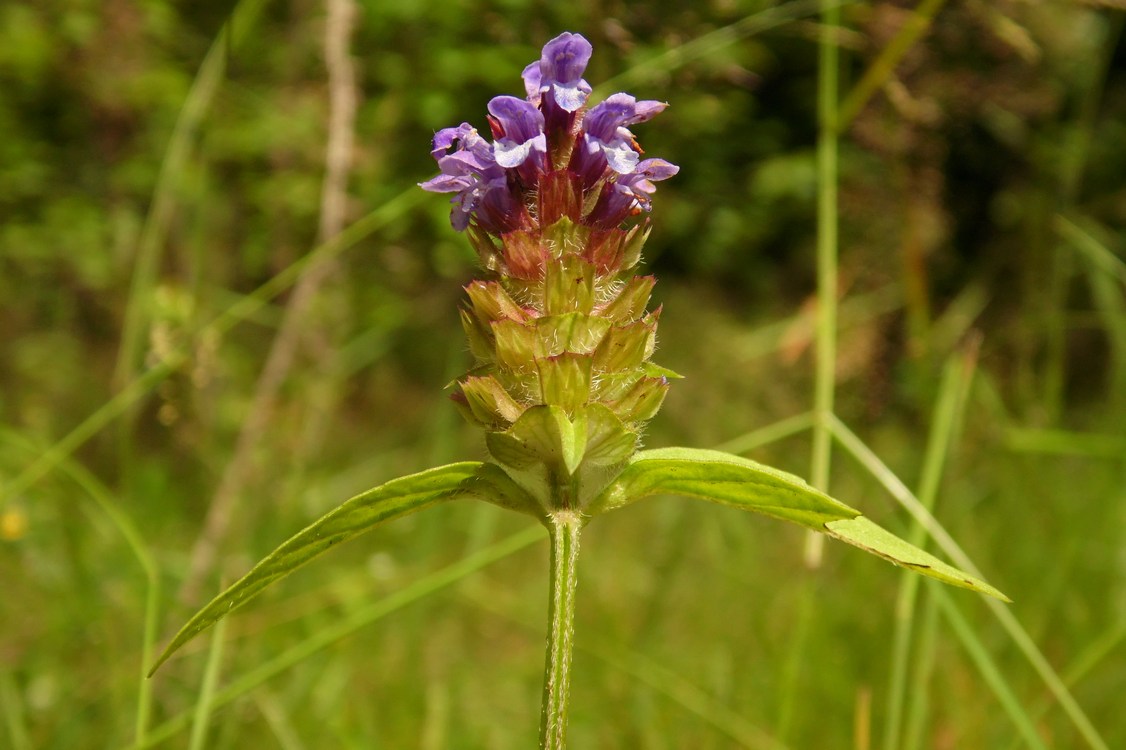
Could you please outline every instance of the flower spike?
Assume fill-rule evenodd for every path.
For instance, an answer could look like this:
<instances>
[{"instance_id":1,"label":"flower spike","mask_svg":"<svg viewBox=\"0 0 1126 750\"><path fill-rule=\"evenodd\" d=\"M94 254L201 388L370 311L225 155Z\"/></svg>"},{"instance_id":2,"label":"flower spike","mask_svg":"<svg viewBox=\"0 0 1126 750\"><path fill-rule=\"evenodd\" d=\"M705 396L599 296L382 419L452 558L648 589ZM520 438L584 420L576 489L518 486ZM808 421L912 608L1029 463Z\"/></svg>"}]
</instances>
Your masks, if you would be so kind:
<instances>
[{"instance_id":1,"label":"flower spike","mask_svg":"<svg viewBox=\"0 0 1126 750\"><path fill-rule=\"evenodd\" d=\"M420 185L428 191L453 193L452 225L469 233L491 278L466 287L470 300L461 315L477 365L458 382L454 398L462 413L485 430L492 458L511 472L538 473L540 481L525 482L546 511L565 506L581 509L638 448L643 424L656 413L668 387L666 371L652 364L658 314L644 312L653 280L631 281L647 231L635 218L650 209L656 182L673 176L679 168L661 159L645 158L630 127L651 120L668 105L619 92L588 108L591 86L583 77L593 49L583 36L566 32L549 41L523 74L527 99L502 94L488 102L489 143L470 124L439 130L431 148L442 174ZM548 487L565 480L576 492L569 498L554 497Z\"/></svg>"}]
</instances>

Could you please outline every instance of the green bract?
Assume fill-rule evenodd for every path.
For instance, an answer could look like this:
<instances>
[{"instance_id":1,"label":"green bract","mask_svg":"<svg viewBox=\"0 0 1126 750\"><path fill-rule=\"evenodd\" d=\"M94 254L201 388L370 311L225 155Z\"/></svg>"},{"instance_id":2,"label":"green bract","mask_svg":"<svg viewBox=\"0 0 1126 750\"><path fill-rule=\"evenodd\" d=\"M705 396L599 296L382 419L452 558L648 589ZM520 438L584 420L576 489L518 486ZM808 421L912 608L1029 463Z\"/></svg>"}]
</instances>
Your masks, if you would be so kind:
<instances>
[{"instance_id":1,"label":"green bract","mask_svg":"<svg viewBox=\"0 0 1126 750\"><path fill-rule=\"evenodd\" d=\"M470 282L461 318L477 365L457 383L456 402L467 419L486 430L486 445L492 457L537 499L541 512L567 508L581 509L637 450L642 425L657 413L674 374L649 362L655 348L658 311L646 312L654 278L633 276L647 232L640 227L600 229L587 226L564 216L546 227L504 233L494 237L472 235L490 279ZM579 201L582 192L577 176L556 172L574 189L557 191L558 200Z\"/></svg>"}]
</instances>

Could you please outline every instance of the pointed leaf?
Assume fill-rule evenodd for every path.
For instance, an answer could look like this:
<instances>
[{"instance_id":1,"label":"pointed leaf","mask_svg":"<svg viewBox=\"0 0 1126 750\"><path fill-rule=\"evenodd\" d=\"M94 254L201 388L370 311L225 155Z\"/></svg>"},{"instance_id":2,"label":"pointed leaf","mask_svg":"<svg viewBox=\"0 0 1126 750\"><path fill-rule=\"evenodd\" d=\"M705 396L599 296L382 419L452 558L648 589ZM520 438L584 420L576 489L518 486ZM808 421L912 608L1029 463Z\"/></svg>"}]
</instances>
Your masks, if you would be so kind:
<instances>
[{"instance_id":1,"label":"pointed leaf","mask_svg":"<svg viewBox=\"0 0 1126 750\"><path fill-rule=\"evenodd\" d=\"M622 264L623 269L629 269L636 265L640 260L642 249L652 230L647 223L643 225L637 225L632 228L627 236Z\"/></svg>"},{"instance_id":2,"label":"pointed leaf","mask_svg":"<svg viewBox=\"0 0 1126 750\"><path fill-rule=\"evenodd\" d=\"M264 558L247 574L195 614L176 635L153 666L150 675L179 648L276 581L286 576L325 551L381 524L443 501L473 497L506 507L535 515L539 505L497 466L478 462L461 462L399 478L355 496L296 534Z\"/></svg>"},{"instance_id":3,"label":"pointed leaf","mask_svg":"<svg viewBox=\"0 0 1126 750\"><path fill-rule=\"evenodd\" d=\"M657 494L679 494L753 511L798 524L833 537L924 575L1008 601L1007 597L989 584L954 568L878 526L855 510L819 491L795 476L737 456L717 451L680 448L640 451L616 479L584 509L592 515L617 508L644 497Z\"/></svg>"},{"instance_id":4,"label":"pointed leaf","mask_svg":"<svg viewBox=\"0 0 1126 750\"><path fill-rule=\"evenodd\" d=\"M621 474L597 497L586 511L595 514L623 506L641 498L659 494L678 494L754 511L821 531L826 522L857 517L860 513L822 493L795 476L741 457L717 451L685 448L669 448L643 451L636 454Z\"/></svg>"},{"instance_id":5,"label":"pointed leaf","mask_svg":"<svg viewBox=\"0 0 1126 750\"><path fill-rule=\"evenodd\" d=\"M647 377L663 377L672 380L684 379L684 376L668 368L662 367L651 362L647 362L643 364L643 369Z\"/></svg>"},{"instance_id":6,"label":"pointed leaf","mask_svg":"<svg viewBox=\"0 0 1126 750\"><path fill-rule=\"evenodd\" d=\"M613 411L622 419L628 421L641 422L650 420L658 412L669 389L669 385L667 379L663 377L657 378L642 378L623 397L612 404Z\"/></svg>"},{"instance_id":7,"label":"pointed leaf","mask_svg":"<svg viewBox=\"0 0 1126 750\"><path fill-rule=\"evenodd\" d=\"M488 375L483 377L469 376L459 384L460 389L475 421L488 426L507 426L516 421L525 408L514 400L494 376Z\"/></svg>"},{"instance_id":8,"label":"pointed leaf","mask_svg":"<svg viewBox=\"0 0 1126 750\"><path fill-rule=\"evenodd\" d=\"M494 358L492 337L490 332L483 329L479 320L469 311L462 309L459 313L469 344L470 351L479 362L491 362Z\"/></svg>"},{"instance_id":9,"label":"pointed leaf","mask_svg":"<svg viewBox=\"0 0 1126 750\"><path fill-rule=\"evenodd\" d=\"M630 324L610 328L603 338L594 355L595 366L600 370L609 371L631 370L640 367L654 352L657 322L660 312L659 308L647 316Z\"/></svg>"},{"instance_id":10,"label":"pointed leaf","mask_svg":"<svg viewBox=\"0 0 1126 750\"><path fill-rule=\"evenodd\" d=\"M552 407L546 407L552 410L560 429L560 442L563 464L569 474L574 474L583 460L587 443L586 421L585 415L579 414L572 420L559 410Z\"/></svg>"},{"instance_id":11,"label":"pointed leaf","mask_svg":"<svg viewBox=\"0 0 1126 750\"><path fill-rule=\"evenodd\" d=\"M568 223L579 221L582 210L582 184L577 175L562 169L561 171L549 171L542 175L537 193L538 201L538 217L545 224L552 224L563 219L569 219Z\"/></svg>"},{"instance_id":12,"label":"pointed leaf","mask_svg":"<svg viewBox=\"0 0 1126 750\"><path fill-rule=\"evenodd\" d=\"M552 259L560 260L567 256L574 256L577 250L586 246L590 236L591 228L565 217L553 222L545 221L540 216L541 222L545 223L540 232L541 241Z\"/></svg>"},{"instance_id":13,"label":"pointed leaf","mask_svg":"<svg viewBox=\"0 0 1126 750\"><path fill-rule=\"evenodd\" d=\"M610 372L597 372L592 379L592 389L591 402L611 403L623 397L643 376L643 370L633 370Z\"/></svg>"},{"instance_id":14,"label":"pointed leaf","mask_svg":"<svg viewBox=\"0 0 1126 750\"><path fill-rule=\"evenodd\" d=\"M621 270L625 243L628 236L626 232L618 228L598 229L592 231L582 254L585 259L594 265L600 275L614 274ZM595 193L600 191L591 191Z\"/></svg>"},{"instance_id":15,"label":"pointed leaf","mask_svg":"<svg viewBox=\"0 0 1126 750\"><path fill-rule=\"evenodd\" d=\"M543 462L539 452L533 447L508 432L495 432L489 431L485 436L486 447L491 457L500 464L521 471L527 470Z\"/></svg>"},{"instance_id":16,"label":"pointed leaf","mask_svg":"<svg viewBox=\"0 0 1126 750\"><path fill-rule=\"evenodd\" d=\"M952 585L970 589L1006 601L1011 601L1007 596L989 584L957 569L896 536L865 517L861 517L826 523L825 528L828 535L869 552L910 570Z\"/></svg>"},{"instance_id":17,"label":"pointed leaf","mask_svg":"<svg viewBox=\"0 0 1126 750\"><path fill-rule=\"evenodd\" d=\"M496 244L491 235L484 231L474 223L467 228L466 234L477 253L483 266L490 271L497 271L501 254L500 249Z\"/></svg>"},{"instance_id":18,"label":"pointed leaf","mask_svg":"<svg viewBox=\"0 0 1126 750\"><path fill-rule=\"evenodd\" d=\"M504 260L509 273L516 278L531 281L537 280L542 274L547 257L547 253L540 240L538 234L523 230L515 230L502 235Z\"/></svg>"}]
</instances>

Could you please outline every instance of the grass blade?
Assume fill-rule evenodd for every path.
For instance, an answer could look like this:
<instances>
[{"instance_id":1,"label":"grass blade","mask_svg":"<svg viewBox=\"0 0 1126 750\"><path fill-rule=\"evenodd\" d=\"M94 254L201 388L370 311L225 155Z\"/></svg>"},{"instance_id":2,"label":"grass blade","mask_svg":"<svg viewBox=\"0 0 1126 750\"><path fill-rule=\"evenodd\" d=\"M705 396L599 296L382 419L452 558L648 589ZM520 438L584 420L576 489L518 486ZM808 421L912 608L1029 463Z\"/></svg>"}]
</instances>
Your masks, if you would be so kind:
<instances>
[{"instance_id":1,"label":"grass blade","mask_svg":"<svg viewBox=\"0 0 1126 750\"><path fill-rule=\"evenodd\" d=\"M928 511L933 510L945 461L963 415L977 362L977 355L981 339L977 337L962 357L955 356L948 359L939 388L920 481L919 500ZM896 750L900 740L910 644L920 580L915 576L904 575L901 580L895 613L896 620L892 648L891 672L882 747L886 750ZM925 529L915 521L908 533L908 541L925 549Z\"/></svg>"},{"instance_id":2,"label":"grass blade","mask_svg":"<svg viewBox=\"0 0 1126 750\"><path fill-rule=\"evenodd\" d=\"M632 677L701 719L742 747L754 750L787 750L787 746L694 684L627 644L614 643L593 633L588 633L575 645L578 650L594 656L612 668ZM533 632L542 632L540 626L516 615L510 610L499 605L495 597L473 592L466 596L475 606L513 622Z\"/></svg>"},{"instance_id":3,"label":"grass blade","mask_svg":"<svg viewBox=\"0 0 1126 750\"><path fill-rule=\"evenodd\" d=\"M160 166L150 208L143 227L137 254L114 376L115 383L129 383L137 364L143 336L144 319L159 263L159 256L173 217L175 187L184 171L190 153L191 143L222 82L232 41L236 16L240 20L239 31L241 37L257 17L267 0L244 0L237 4L210 47L201 64L177 118Z\"/></svg>"},{"instance_id":4,"label":"grass blade","mask_svg":"<svg viewBox=\"0 0 1126 750\"><path fill-rule=\"evenodd\" d=\"M134 736L134 741L139 743L144 741L151 714L152 694L151 682L147 678L147 666L153 658L159 622L160 584L159 569L142 536L130 517L116 503L109 489L82 465L72 460L64 459L59 468L86 493L115 526L141 567L146 580L143 630ZM7 448L12 448L33 455L38 453L32 443L13 430L0 430L0 439Z\"/></svg>"},{"instance_id":5,"label":"grass blade","mask_svg":"<svg viewBox=\"0 0 1126 750\"><path fill-rule=\"evenodd\" d=\"M981 573L969 557L896 475L853 433L842 423L834 418L834 434L843 447L923 526L943 551L958 565L981 578ZM1058 701L1089 747L1095 750L1108 750L1107 744L1057 673L1010 610L999 601L987 599L987 603L994 615Z\"/></svg>"},{"instance_id":6,"label":"grass blade","mask_svg":"<svg viewBox=\"0 0 1126 750\"><path fill-rule=\"evenodd\" d=\"M1047 750L1047 746L1037 732L1030 717L1009 687L1005 679L970 624L946 591L938 587L932 587L930 594L934 597L939 609L985 680L1024 739L1026 745L1034 750Z\"/></svg>"},{"instance_id":7,"label":"grass blade","mask_svg":"<svg viewBox=\"0 0 1126 750\"><path fill-rule=\"evenodd\" d=\"M201 335L224 334L240 322L251 318L271 300L292 286L309 264L333 257L398 219L420 201L423 194L413 186L351 225L339 235L319 246L222 312L201 330ZM135 379L0 488L0 508L4 507L10 499L25 491L54 470L61 462L103 429L126 413L133 404L147 395L186 361L188 351L181 349L173 352L163 361Z\"/></svg>"},{"instance_id":8,"label":"grass blade","mask_svg":"<svg viewBox=\"0 0 1126 750\"><path fill-rule=\"evenodd\" d=\"M213 707L215 690L222 662L223 646L225 639L226 621L221 621L213 632L200 692L194 710L189 745L189 750L204 750Z\"/></svg>"},{"instance_id":9,"label":"grass blade","mask_svg":"<svg viewBox=\"0 0 1126 750\"><path fill-rule=\"evenodd\" d=\"M944 4L946 0L922 0L896 35L869 66L841 104L836 126L839 133L845 130L875 92L894 74L895 68L909 50L929 28L935 15Z\"/></svg>"},{"instance_id":10,"label":"grass blade","mask_svg":"<svg viewBox=\"0 0 1126 750\"><path fill-rule=\"evenodd\" d=\"M32 750L32 746L24 709L24 703L14 676L10 669L0 669L0 711L7 726L7 736L13 750Z\"/></svg>"}]
</instances>

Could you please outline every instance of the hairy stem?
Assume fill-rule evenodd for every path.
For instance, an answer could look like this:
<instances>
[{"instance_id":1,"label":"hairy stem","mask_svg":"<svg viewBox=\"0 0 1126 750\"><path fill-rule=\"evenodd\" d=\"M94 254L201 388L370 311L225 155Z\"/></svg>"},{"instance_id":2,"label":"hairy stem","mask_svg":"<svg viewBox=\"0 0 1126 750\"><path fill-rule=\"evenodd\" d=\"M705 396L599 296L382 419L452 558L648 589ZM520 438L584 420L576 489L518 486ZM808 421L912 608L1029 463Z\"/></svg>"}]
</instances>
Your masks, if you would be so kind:
<instances>
[{"instance_id":1,"label":"hairy stem","mask_svg":"<svg viewBox=\"0 0 1126 750\"><path fill-rule=\"evenodd\" d=\"M540 734L540 747L544 750L563 750L566 746L566 733L571 664L574 644L575 595L577 586L577 564L582 521L579 513L571 510L560 510L552 513L545 522L548 529L551 543L550 561L549 624L542 703Z\"/></svg>"}]
</instances>

